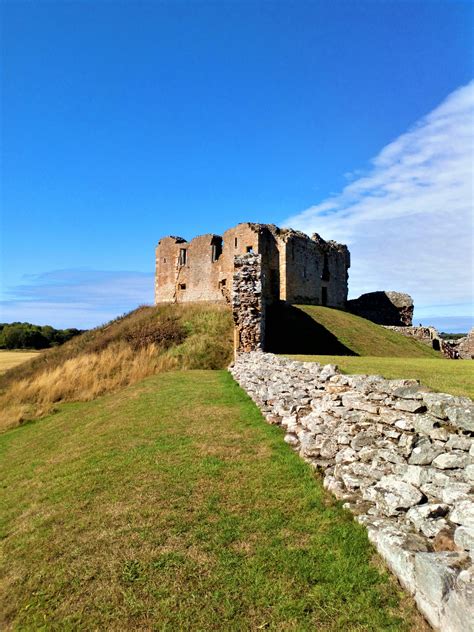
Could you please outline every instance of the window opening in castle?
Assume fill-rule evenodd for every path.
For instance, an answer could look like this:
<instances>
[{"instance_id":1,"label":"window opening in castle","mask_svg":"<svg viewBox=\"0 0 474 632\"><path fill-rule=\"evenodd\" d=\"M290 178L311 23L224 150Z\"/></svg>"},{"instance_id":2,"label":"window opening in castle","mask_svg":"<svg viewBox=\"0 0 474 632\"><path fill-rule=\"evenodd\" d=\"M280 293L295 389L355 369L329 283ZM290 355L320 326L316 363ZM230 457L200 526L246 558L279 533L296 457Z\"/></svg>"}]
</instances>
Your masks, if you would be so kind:
<instances>
[{"instance_id":1,"label":"window opening in castle","mask_svg":"<svg viewBox=\"0 0 474 632\"><path fill-rule=\"evenodd\" d=\"M327 305L327 287L323 286L321 289L321 303L323 306Z\"/></svg>"},{"instance_id":2,"label":"window opening in castle","mask_svg":"<svg viewBox=\"0 0 474 632\"><path fill-rule=\"evenodd\" d=\"M164 258L163 259L163 263L166 263L167 259L166 261L166 257Z\"/></svg>"},{"instance_id":3,"label":"window opening in castle","mask_svg":"<svg viewBox=\"0 0 474 632\"><path fill-rule=\"evenodd\" d=\"M185 283L181 283L180 285L179 283L179 289L182 290L186 290L186 285Z\"/></svg>"},{"instance_id":4,"label":"window opening in castle","mask_svg":"<svg viewBox=\"0 0 474 632\"><path fill-rule=\"evenodd\" d=\"M247 246L246 250L248 254L249 253L253 253L254 252L253 247L254 246Z\"/></svg>"},{"instance_id":5,"label":"window opening in castle","mask_svg":"<svg viewBox=\"0 0 474 632\"><path fill-rule=\"evenodd\" d=\"M234 241L234 245L236 249L238 245L238 241L237 236Z\"/></svg>"},{"instance_id":6,"label":"window opening in castle","mask_svg":"<svg viewBox=\"0 0 474 632\"><path fill-rule=\"evenodd\" d=\"M187 260L187 250L185 249L180 249L179 262L180 265L185 265Z\"/></svg>"},{"instance_id":7,"label":"window opening in castle","mask_svg":"<svg viewBox=\"0 0 474 632\"><path fill-rule=\"evenodd\" d=\"M212 244L211 248L212 250L211 258L213 262L217 261L222 253L222 243L218 243L220 244Z\"/></svg>"}]
</instances>

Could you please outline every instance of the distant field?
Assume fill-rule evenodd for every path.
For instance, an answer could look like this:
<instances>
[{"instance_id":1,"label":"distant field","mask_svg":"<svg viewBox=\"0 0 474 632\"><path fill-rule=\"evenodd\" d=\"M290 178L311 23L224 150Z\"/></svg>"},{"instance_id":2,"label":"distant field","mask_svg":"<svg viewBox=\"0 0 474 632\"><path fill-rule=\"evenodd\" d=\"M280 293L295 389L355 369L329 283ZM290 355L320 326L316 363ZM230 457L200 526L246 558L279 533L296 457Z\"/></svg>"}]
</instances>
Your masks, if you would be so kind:
<instances>
[{"instance_id":1,"label":"distant field","mask_svg":"<svg viewBox=\"0 0 474 632\"><path fill-rule=\"evenodd\" d=\"M315 361L325 364L329 363L337 364L341 371L350 374L378 374L390 379L397 378L408 378L417 379L430 388L436 391L474 398L474 361L468 360L451 360L440 358L412 358L390 357L356 357L320 355L290 355L294 359L305 361Z\"/></svg>"},{"instance_id":2,"label":"distant field","mask_svg":"<svg viewBox=\"0 0 474 632\"><path fill-rule=\"evenodd\" d=\"M14 351L0 350L0 373L3 373L9 369L14 367L30 359L35 357L42 352L36 351Z\"/></svg>"}]
</instances>

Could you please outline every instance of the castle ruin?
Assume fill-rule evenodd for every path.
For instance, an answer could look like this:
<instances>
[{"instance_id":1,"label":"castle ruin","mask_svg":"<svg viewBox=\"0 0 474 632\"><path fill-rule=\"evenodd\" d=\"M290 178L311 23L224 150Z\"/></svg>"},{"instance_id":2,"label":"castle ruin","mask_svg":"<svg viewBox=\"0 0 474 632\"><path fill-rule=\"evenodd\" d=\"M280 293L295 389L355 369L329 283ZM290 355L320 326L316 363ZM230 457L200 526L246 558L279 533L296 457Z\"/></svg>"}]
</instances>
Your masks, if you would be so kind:
<instances>
[{"instance_id":1,"label":"castle ruin","mask_svg":"<svg viewBox=\"0 0 474 632\"><path fill-rule=\"evenodd\" d=\"M310 237L299 231L279 228L273 225L246 222L226 231L223 236L208 234L196 237L189 242L180 237L169 236L160 239L156 251L155 304L208 301L231 303L233 278L235 271L235 258L251 253L261 255L262 299L267 304L279 301L295 304L311 304L342 308L346 306L348 287L348 269L350 265L350 255L346 246L332 241L326 241L317 234Z\"/></svg>"}]
</instances>

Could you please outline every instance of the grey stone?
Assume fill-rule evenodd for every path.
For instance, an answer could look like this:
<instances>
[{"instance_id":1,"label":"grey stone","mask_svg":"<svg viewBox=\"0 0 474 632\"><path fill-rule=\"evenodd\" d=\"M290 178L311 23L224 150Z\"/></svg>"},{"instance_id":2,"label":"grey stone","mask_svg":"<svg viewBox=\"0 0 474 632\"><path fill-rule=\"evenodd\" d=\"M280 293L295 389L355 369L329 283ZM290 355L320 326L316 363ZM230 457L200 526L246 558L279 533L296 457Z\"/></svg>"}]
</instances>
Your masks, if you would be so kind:
<instances>
[{"instance_id":1,"label":"grey stone","mask_svg":"<svg viewBox=\"0 0 474 632\"><path fill-rule=\"evenodd\" d=\"M471 556L474 552L474 527L459 526L455 529L454 538L455 544L461 549L471 552Z\"/></svg>"},{"instance_id":2,"label":"grey stone","mask_svg":"<svg viewBox=\"0 0 474 632\"><path fill-rule=\"evenodd\" d=\"M395 402L394 409L414 413L422 412L422 411L426 410L423 400L400 400Z\"/></svg>"},{"instance_id":3,"label":"grey stone","mask_svg":"<svg viewBox=\"0 0 474 632\"><path fill-rule=\"evenodd\" d=\"M459 554L452 552L426 553L422 552L416 554L414 562L416 586L418 592L422 593L427 600L434 604L440 604L454 585L455 580L459 570L456 565L461 559Z\"/></svg>"},{"instance_id":4,"label":"grey stone","mask_svg":"<svg viewBox=\"0 0 474 632\"><path fill-rule=\"evenodd\" d=\"M397 476L391 475L383 477L373 488L374 498L368 498L374 500L379 510L386 516L395 516L403 512L411 507L420 503L423 498L423 494L414 486L401 480Z\"/></svg>"},{"instance_id":5,"label":"grey stone","mask_svg":"<svg viewBox=\"0 0 474 632\"><path fill-rule=\"evenodd\" d=\"M338 444L334 439L327 437L321 446L320 453L323 458L330 458L330 459L334 458L338 451Z\"/></svg>"},{"instance_id":6,"label":"grey stone","mask_svg":"<svg viewBox=\"0 0 474 632\"><path fill-rule=\"evenodd\" d=\"M406 519L414 525L418 531L420 531L428 537L434 537L440 532L448 528L448 524L444 518L450 509L447 505L436 503L427 503L427 504L416 506L408 510L406 517Z\"/></svg>"},{"instance_id":7,"label":"grey stone","mask_svg":"<svg viewBox=\"0 0 474 632\"><path fill-rule=\"evenodd\" d=\"M412 431L414 430L414 426L413 419L402 418L397 420L394 425L401 430L406 431Z\"/></svg>"},{"instance_id":8,"label":"grey stone","mask_svg":"<svg viewBox=\"0 0 474 632\"><path fill-rule=\"evenodd\" d=\"M440 419L447 419L448 417L446 410L446 406L452 405L454 398L453 396L447 394L433 393L423 393L423 400L429 412Z\"/></svg>"},{"instance_id":9,"label":"grey stone","mask_svg":"<svg viewBox=\"0 0 474 632\"><path fill-rule=\"evenodd\" d=\"M366 446L370 446L374 444L376 437L374 433L370 431L361 431L353 438L350 445L353 449L357 451Z\"/></svg>"},{"instance_id":10,"label":"grey stone","mask_svg":"<svg viewBox=\"0 0 474 632\"><path fill-rule=\"evenodd\" d=\"M443 502L451 505L460 500L468 500L471 489L471 485L467 483L456 482L452 483L451 482L442 489L441 496Z\"/></svg>"},{"instance_id":11,"label":"grey stone","mask_svg":"<svg viewBox=\"0 0 474 632\"><path fill-rule=\"evenodd\" d=\"M285 434L284 440L288 445L293 446L297 446L299 443L299 441L295 434L288 434L286 436Z\"/></svg>"},{"instance_id":12,"label":"grey stone","mask_svg":"<svg viewBox=\"0 0 474 632\"><path fill-rule=\"evenodd\" d=\"M445 604L439 622L439 628L441 632L474 632L474 587L472 583L463 585L458 579L456 590L451 591Z\"/></svg>"},{"instance_id":13,"label":"grey stone","mask_svg":"<svg viewBox=\"0 0 474 632\"><path fill-rule=\"evenodd\" d=\"M441 469L445 469L464 468L467 464L469 459L468 455L464 453L460 453L451 452L438 455L433 461L433 466Z\"/></svg>"},{"instance_id":14,"label":"grey stone","mask_svg":"<svg viewBox=\"0 0 474 632\"><path fill-rule=\"evenodd\" d=\"M406 548L405 544L407 539L405 534L392 525L388 526L376 522L373 526L367 525L369 539L376 547L386 562L389 567L399 579L402 585L410 594L414 594L415 588L414 562L416 553Z\"/></svg>"},{"instance_id":15,"label":"grey stone","mask_svg":"<svg viewBox=\"0 0 474 632\"><path fill-rule=\"evenodd\" d=\"M420 384L414 384L416 385L402 386L396 388L392 391L392 395L396 397L407 399L420 400L423 398L423 394L420 390Z\"/></svg>"},{"instance_id":16,"label":"grey stone","mask_svg":"<svg viewBox=\"0 0 474 632\"><path fill-rule=\"evenodd\" d=\"M451 434L448 439L445 447L452 450L455 449L466 451L470 451L471 447L473 450L473 454L470 456L474 456L474 441L470 438Z\"/></svg>"},{"instance_id":17,"label":"grey stone","mask_svg":"<svg viewBox=\"0 0 474 632\"><path fill-rule=\"evenodd\" d=\"M425 414L419 414L414 416L414 427L416 432L424 434L430 436L435 427L439 427L439 419L429 415Z\"/></svg>"},{"instance_id":18,"label":"grey stone","mask_svg":"<svg viewBox=\"0 0 474 632\"><path fill-rule=\"evenodd\" d=\"M401 453L406 457L410 456L416 444L417 440L415 435L403 433L400 438L398 444L400 450L401 448Z\"/></svg>"},{"instance_id":19,"label":"grey stone","mask_svg":"<svg viewBox=\"0 0 474 632\"><path fill-rule=\"evenodd\" d=\"M442 449L435 447L428 438L421 438L413 449L408 461L409 464L414 465L429 465L442 451Z\"/></svg>"},{"instance_id":20,"label":"grey stone","mask_svg":"<svg viewBox=\"0 0 474 632\"><path fill-rule=\"evenodd\" d=\"M449 406L446 407L446 413L450 422L467 431L474 432L474 402L466 398L456 398L456 402L455 405Z\"/></svg>"},{"instance_id":21,"label":"grey stone","mask_svg":"<svg viewBox=\"0 0 474 632\"><path fill-rule=\"evenodd\" d=\"M474 484L474 464L469 464L471 465L467 465L464 472L465 474L466 479L470 481Z\"/></svg>"},{"instance_id":22,"label":"grey stone","mask_svg":"<svg viewBox=\"0 0 474 632\"><path fill-rule=\"evenodd\" d=\"M454 508L449 517L451 521L457 524L468 527L474 528L474 502L470 500L461 500L456 502Z\"/></svg>"},{"instance_id":23,"label":"grey stone","mask_svg":"<svg viewBox=\"0 0 474 632\"><path fill-rule=\"evenodd\" d=\"M335 463L350 463L358 459L358 455L351 447L347 447L340 451L339 451L335 458Z\"/></svg>"},{"instance_id":24,"label":"grey stone","mask_svg":"<svg viewBox=\"0 0 474 632\"><path fill-rule=\"evenodd\" d=\"M417 487L420 487L424 483L429 481L430 479L426 468L420 466L412 465L408 465L402 475L402 479L407 482Z\"/></svg>"}]
</instances>

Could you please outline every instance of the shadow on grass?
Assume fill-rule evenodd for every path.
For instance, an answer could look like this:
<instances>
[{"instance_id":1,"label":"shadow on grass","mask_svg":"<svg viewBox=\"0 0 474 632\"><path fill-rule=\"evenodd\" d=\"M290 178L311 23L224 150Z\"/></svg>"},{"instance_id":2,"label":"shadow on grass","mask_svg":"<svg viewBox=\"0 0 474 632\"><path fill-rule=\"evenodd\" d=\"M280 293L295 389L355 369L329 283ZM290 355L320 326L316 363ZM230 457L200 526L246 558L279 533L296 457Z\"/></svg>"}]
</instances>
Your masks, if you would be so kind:
<instances>
[{"instance_id":1,"label":"shadow on grass","mask_svg":"<svg viewBox=\"0 0 474 632\"><path fill-rule=\"evenodd\" d=\"M265 340L266 338L266 350L271 352L278 353L317 355L335 355L354 356L358 355L339 341L333 334L303 311L295 306L280 303L268 307L267 312Z\"/></svg>"}]
</instances>

